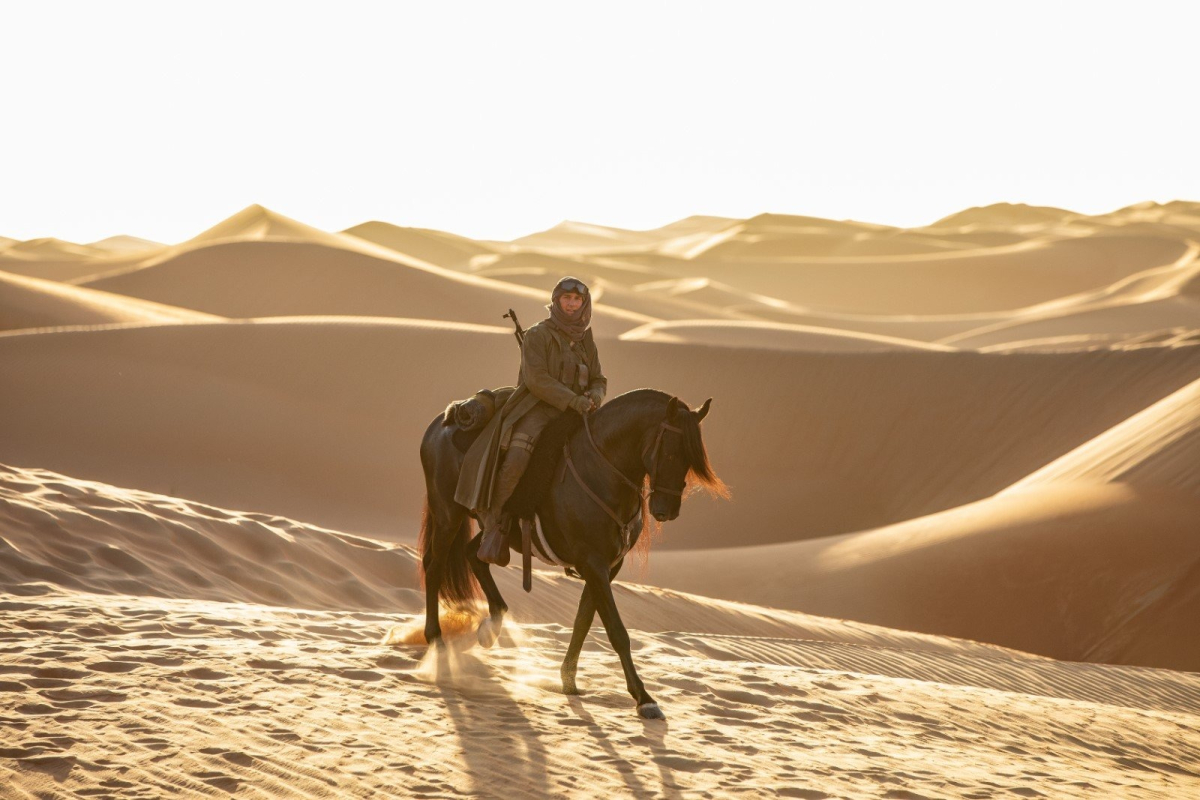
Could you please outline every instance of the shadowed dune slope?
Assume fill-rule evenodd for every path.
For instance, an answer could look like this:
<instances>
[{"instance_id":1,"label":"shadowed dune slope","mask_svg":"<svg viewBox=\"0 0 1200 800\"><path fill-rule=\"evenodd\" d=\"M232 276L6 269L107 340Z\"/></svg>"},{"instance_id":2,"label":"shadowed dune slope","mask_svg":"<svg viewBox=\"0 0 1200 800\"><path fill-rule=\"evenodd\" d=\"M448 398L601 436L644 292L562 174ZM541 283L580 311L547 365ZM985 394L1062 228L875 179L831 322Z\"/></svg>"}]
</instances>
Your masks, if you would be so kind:
<instances>
[{"instance_id":1,"label":"shadowed dune slope","mask_svg":"<svg viewBox=\"0 0 1200 800\"><path fill-rule=\"evenodd\" d=\"M1200 380L1184 387L1009 487L1002 494L1018 492L1041 486L1075 482L1098 483L1121 483L1148 490L1181 492L1200 498ZM1196 527L1200 534L1200 519Z\"/></svg>"},{"instance_id":2,"label":"shadowed dune slope","mask_svg":"<svg viewBox=\"0 0 1200 800\"><path fill-rule=\"evenodd\" d=\"M122 273L102 276L84 282L89 287L235 318L312 315L390 316L494 324L510 306L528 323L544 317L549 292L527 289L429 266L418 266L315 242L247 241L238 240L189 249L160 262ZM645 316L599 306L594 310L593 325L598 335L615 335L652 319Z\"/></svg>"},{"instance_id":3,"label":"shadowed dune slope","mask_svg":"<svg viewBox=\"0 0 1200 800\"><path fill-rule=\"evenodd\" d=\"M482 387L512 383L516 377L516 347L509 332L448 323L363 318L307 319L201 325L117 328L75 332L57 340L0 335L0 364L20 391L3 393L0 446L11 463L35 464L113 483L240 508L278 513L331 526L414 540L424 490L416 451L425 426L453 399L467 396ZM471 370L447 369L456 358L472 359Z\"/></svg>"},{"instance_id":4,"label":"shadowed dune slope","mask_svg":"<svg viewBox=\"0 0 1200 800\"><path fill-rule=\"evenodd\" d=\"M0 272L0 330L96 324L181 322L220 319L213 315L58 282Z\"/></svg>"},{"instance_id":5,"label":"shadowed dune slope","mask_svg":"<svg viewBox=\"0 0 1200 800\"><path fill-rule=\"evenodd\" d=\"M1200 609L1200 499L1183 495L1160 495L1117 484L1108 487L1064 484L1008 493L940 513L867 532L796 543L728 550L655 553L648 578L655 584L765 605L989 642L1063 659L1155 666L1200 671L1200 641L1191 632Z\"/></svg>"},{"instance_id":6,"label":"shadowed dune slope","mask_svg":"<svg viewBox=\"0 0 1200 800\"><path fill-rule=\"evenodd\" d=\"M229 507L281 514L348 531L412 541L424 488L416 452L424 429L451 399L515 381L518 361L513 337L502 330L388 319L343 318L251 321L0 335L0 366L14 388L0 395L0 459ZM600 351L613 395L650 385L679 395L695 406L711 395L715 405L703 429L713 463L734 490L735 503L691 497L664 536L666 547L732 547L851 532L932 513L992 495L1200 376L1200 348L1053 354L987 354L951 352L815 353L610 341Z\"/></svg>"}]
</instances>

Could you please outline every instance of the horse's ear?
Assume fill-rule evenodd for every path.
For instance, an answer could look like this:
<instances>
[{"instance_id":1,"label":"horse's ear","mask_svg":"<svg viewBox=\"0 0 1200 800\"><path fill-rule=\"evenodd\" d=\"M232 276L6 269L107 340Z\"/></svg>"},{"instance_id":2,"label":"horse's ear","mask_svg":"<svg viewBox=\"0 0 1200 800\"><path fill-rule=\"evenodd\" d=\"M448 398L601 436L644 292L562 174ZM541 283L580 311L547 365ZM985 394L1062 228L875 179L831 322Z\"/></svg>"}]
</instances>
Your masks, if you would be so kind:
<instances>
[{"instance_id":1,"label":"horse's ear","mask_svg":"<svg viewBox=\"0 0 1200 800\"><path fill-rule=\"evenodd\" d=\"M697 422L702 421L708 414L712 402L712 398L708 398L702 405L700 408L695 411L697 418Z\"/></svg>"},{"instance_id":2,"label":"horse's ear","mask_svg":"<svg viewBox=\"0 0 1200 800\"><path fill-rule=\"evenodd\" d=\"M667 419L675 419L679 413L681 409L686 409L686 404L681 401L676 397L672 397L668 403L667 412Z\"/></svg>"}]
</instances>

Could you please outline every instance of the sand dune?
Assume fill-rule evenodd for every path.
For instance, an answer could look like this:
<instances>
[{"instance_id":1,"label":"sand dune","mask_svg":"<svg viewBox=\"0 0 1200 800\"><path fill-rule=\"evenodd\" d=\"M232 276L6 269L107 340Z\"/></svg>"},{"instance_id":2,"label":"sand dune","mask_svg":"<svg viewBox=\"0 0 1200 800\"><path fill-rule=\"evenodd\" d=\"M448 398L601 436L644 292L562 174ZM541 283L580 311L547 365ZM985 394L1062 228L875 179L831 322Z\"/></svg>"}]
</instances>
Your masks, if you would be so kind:
<instances>
[{"instance_id":1,"label":"sand dune","mask_svg":"<svg viewBox=\"0 0 1200 800\"><path fill-rule=\"evenodd\" d=\"M665 243L684 238L705 237L738 223L735 219L709 216L692 216L655 229L638 231L580 222L565 221L547 230L514 239L508 244L521 249L533 249L548 252L564 251L574 253L609 253L642 252L652 250Z\"/></svg>"},{"instance_id":2,"label":"sand dune","mask_svg":"<svg viewBox=\"0 0 1200 800\"><path fill-rule=\"evenodd\" d=\"M416 451L425 425L453 398L467 396L482 387L515 382L518 356L511 334L502 329L406 320L341 318L117 328L95 331L0 336L1 363L15 390L1 394L4 458L13 463L36 464L86 477L239 508L273 512L350 530L409 540L416 534L423 488ZM447 355L472 359L472 370L446 370Z\"/></svg>"},{"instance_id":3,"label":"sand dune","mask_svg":"<svg viewBox=\"0 0 1200 800\"><path fill-rule=\"evenodd\" d=\"M958 228L974 228L995 227L1004 229L1021 228L1025 226L1039 227L1058 224L1078 218L1080 214L1055 207L1033 206L1025 204L997 203L986 206L970 208L947 216L929 225L933 229Z\"/></svg>"},{"instance_id":4,"label":"sand dune","mask_svg":"<svg viewBox=\"0 0 1200 800\"><path fill-rule=\"evenodd\" d=\"M972 246L919 231L912 231L848 220L842 221L778 214L762 214L745 220L734 221L720 229L670 240L656 249L659 254L691 260L719 262L742 259L761 259L806 257L910 255L950 251Z\"/></svg>"},{"instance_id":5,"label":"sand dune","mask_svg":"<svg viewBox=\"0 0 1200 800\"><path fill-rule=\"evenodd\" d=\"M62 283L0 272L0 330L123 323L153 323L199 321L215 321L221 318L212 315Z\"/></svg>"},{"instance_id":6,"label":"sand dune","mask_svg":"<svg viewBox=\"0 0 1200 800\"><path fill-rule=\"evenodd\" d=\"M1200 463L1200 380L1184 387L1016 483L1002 494L1015 493L1038 487L1063 483L1119 483L1154 492L1176 491L1200 498L1200 471L1195 466Z\"/></svg>"},{"instance_id":7,"label":"sand dune","mask_svg":"<svg viewBox=\"0 0 1200 800\"><path fill-rule=\"evenodd\" d=\"M67 281L90 275L100 271L115 269L136 262L143 254L135 252L117 252L109 248L96 245L82 245L51 238L41 238L25 241L13 241L7 246L0 249L0 271L50 280Z\"/></svg>"},{"instance_id":8,"label":"sand dune","mask_svg":"<svg viewBox=\"0 0 1200 800\"><path fill-rule=\"evenodd\" d=\"M992 642L1060 658L1146 665L1200 671L1200 642L1187 632L1200 610L1200 540L1196 536L1200 504L1200 381L1185 386L990 498L953 510L874 531L795 544L722 551L659 554L654 580L663 585L783 607Z\"/></svg>"},{"instance_id":9,"label":"sand dune","mask_svg":"<svg viewBox=\"0 0 1200 800\"><path fill-rule=\"evenodd\" d=\"M329 245L335 247L354 247L358 243L353 239L348 239L340 234L328 232L285 216L257 204L253 204L221 221L186 241L183 246L225 241L232 239L242 241L250 240L267 241L303 241Z\"/></svg>"},{"instance_id":10,"label":"sand dune","mask_svg":"<svg viewBox=\"0 0 1200 800\"><path fill-rule=\"evenodd\" d=\"M387 316L447 320L483 324L495 324L510 306L527 323L545 316L546 293L426 265L412 264L314 241L249 241L234 239L191 248L128 271L102 276L82 282L89 287L234 318L273 316L326 315ZM647 316L602 306L595 307L593 323L598 336L613 336L651 320Z\"/></svg>"},{"instance_id":11,"label":"sand dune","mask_svg":"<svg viewBox=\"0 0 1200 800\"><path fill-rule=\"evenodd\" d=\"M588 283L594 301L608 306L662 320L677 320L698 318L729 319L749 318L746 314L713 306L704 305L685 298L680 298L663 293L644 292L597 276L585 265L581 268L549 269L532 267L522 268L483 270L475 273L485 277L534 289L540 289L548 285L553 286L561 276L570 274Z\"/></svg>"},{"instance_id":12,"label":"sand dune","mask_svg":"<svg viewBox=\"0 0 1200 800\"><path fill-rule=\"evenodd\" d=\"M1200 331L1186 326L1153 330L1143 333L1079 333L1008 342L977 348L982 352L1059 352L1067 350L1111 349L1141 349L1159 347L1173 347L1190 346L1200 342Z\"/></svg>"},{"instance_id":13,"label":"sand dune","mask_svg":"<svg viewBox=\"0 0 1200 800\"><path fill-rule=\"evenodd\" d=\"M510 622L499 646L487 652L462 639L437 654L377 644L387 627L418 624L402 567L413 565L410 551L274 517L251 515L80 481L39 470L2 469L0 483L5 536L0 551L0 579L10 594L0 628L15 647L1 657L0 707L12 724L0 766L6 787L18 791L229 793L252 787L273 793L402 793L416 796L493 791L499 780L534 794L661 794L737 791L798 797L939 795L948 783L969 794L1054 792L1055 796L1183 796L1200 786L1200 775L1188 767L1200 758L1200 682L1186 673L1062 663L976 644L619 585L618 600L634 631L641 671L670 716L668 723L643 723L633 714L611 653L595 630L580 662L586 695L568 698L559 693L556 670L569 632L562 623L578 583L539 575L535 594L514 596L514 618L552 616L553 622ZM194 599L265 595L276 605ZM913 739L921 741L921 764L912 763Z\"/></svg>"},{"instance_id":14,"label":"sand dune","mask_svg":"<svg viewBox=\"0 0 1200 800\"><path fill-rule=\"evenodd\" d=\"M673 261L660 257L643 260L649 266L686 276L697 272L740 288L819 310L866 314L940 315L1008 311L1099 288L1146 269L1173 263L1188 251L1188 243L1175 237L1097 236L1024 242L1010 246L935 254L865 258L805 258L732 255L723 259L706 252L702 268L693 260Z\"/></svg>"},{"instance_id":15,"label":"sand dune","mask_svg":"<svg viewBox=\"0 0 1200 800\"><path fill-rule=\"evenodd\" d=\"M1007 344L1018 346L1026 342L1062 337L1099 335L1124 340L1174 327L1195 327L1200 319L1200 302L1188 297L1171 297L1162 299L1107 303L1081 307L1054 314L1040 315L1026 320L1014 319L944 337L938 340L942 344L963 348L998 350Z\"/></svg>"},{"instance_id":16,"label":"sand dune","mask_svg":"<svg viewBox=\"0 0 1200 800\"><path fill-rule=\"evenodd\" d=\"M494 252L492 248L470 239L439 231L398 226L383 222L372 221L344 230L342 234L353 236L393 250L404 256L418 259L448 269L460 269L466 267L472 258Z\"/></svg>"},{"instance_id":17,"label":"sand dune","mask_svg":"<svg viewBox=\"0 0 1200 800\"><path fill-rule=\"evenodd\" d=\"M123 254L136 253L143 253L161 249L167 246L160 243L128 235L119 235L106 238L89 244L89 247L113 253Z\"/></svg>"},{"instance_id":18,"label":"sand dune","mask_svg":"<svg viewBox=\"0 0 1200 800\"><path fill-rule=\"evenodd\" d=\"M1176 262L1136 273L1098 290L1077 294L1026 309L1008 317L999 316L975 327L942 338L940 342L961 347L995 348L999 345L1057 337L1093 335L1131 337L1172 327L1194 325L1200 318L1200 261L1200 247L1192 243Z\"/></svg>"},{"instance_id":19,"label":"sand dune","mask_svg":"<svg viewBox=\"0 0 1200 800\"><path fill-rule=\"evenodd\" d=\"M648 341L668 343L685 343L737 348L755 348L825 352L877 352L895 350L918 350L950 352L953 348L897 338L817 327L753 321L718 321L709 319L651 323L621 335L622 341Z\"/></svg>"},{"instance_id":20,"label":"sand dune","mask_svg":"<svg viewBox=\"0 0 1200 800\"><path fill-rule=\"evenodd\" d=\"M518 252L481 255L472 259L467 269L475 274L491 276L516 275L536 272L549 276L573 275L585 279L600 279L616 285L631 286L648 281L669 277L670 275L644 266L606 257L584 257L574 254L570 256L539 252Z\"/></svg>"},{"instance_id":21,"label":"sand dune","mask_svg":"<svg viewBox=\"0 0 1200 800\"><path fill-rule=\"evenodd\" d=\"M45 237L21 241L11 240L1 254L5 259L30 261L43 260L84 260L105 256L106 252L93 246L78 244L51 237Z\"/></svg>"},{"instance_id":22,"label":"sand dune","mask_svg":"<svg viewBox=\"0 0 1200 800\"><path fill-rule=\"evenodd\" d=\"M169 246L121 235L83 246L52 239L0 243L0 329L0 465L0 499L0 713L9 736L0 748L0 785L19 796L228 794L445 796L463 794L852 797L1185 797L1200 794L1200 537L1200 260L1200 203L1139 204L1097 216L1007 203L964 211L917 230L776 214L740 219L694 216L645 232L571 221L511 242L478 242L448 233L371 222L334 234L253 205L184 242ZM690 496L642 570L633 558L614 589L642 676L669 716L667 724L638 720L598 622L580 660L584 697L563 697L558 672L581 582L541 568L527 596L513 567L496 573L513 613L496 648L474 647L472 613L447 621L466 635L431 653L412 645L424 611L413 548L424 489L416 448L426 424L452 399L515 381L518 355L502 313L512 306L527 324L542 318L548 289L564 273L591 280L610 396L645 385L714 404L703 430L713 464L733 489L732 502Z\"/></svg>"},{"instance_id":23,"label":"sand dune","mask_svg":"<svg viewBox=\"0 0 1200 800\"><path fill-rule=\"evenodd\" d=\"M35 596L52 588L94 593L275 605L295 608L423 614L425 597L418 582L418 558L411 547L346 534L277 516L228 510L186 500L76 479L44 470L0 466L0 492L4 537L0 541L0 586L14 595ZM622 583L617 592L626 623L644 631L686 630L701 633L807 639L953 653L1018 656L998 648L787 612L776 613L752 606ZM571 623L582 583L555 570L538 571L538 592L525 596L516 570L497 570L497 578L518 622Z\"/></svg>"},{"instance_id":24,"label":"sand dune","mask_svg":"<svg viewBox=\"0 0 1200 800\"><path fill-rule=\"evenodd\" d=\"M867 532L796 543L727 550L655 553L648 578L658 585L913 630L980 640L1063 659L1200 670L1200 644L1189 632L1200 609L1200 540L1195 536L1200 500L1141 492L1127 486L1095 487L1066 485L1007 493L948 511Z\"/></svg>"},{"instance_id":25,"label":"sand dune","mask_svg":"<svg viewBox=\"0 0 1200 800\"><path fill-rule=\"evenodd\" d=\"M16 388L0 396L0 459L236 508L281 514L352 532L411 541L424 487L415 453L424 428L449 400L516 380L516 343L503 329L392 319L340 318L172 325L0 336L0 366ZM981 354L948 352L815 353L613 340L601 350L612 394L651 385L698 403L716 398L706 437L715 465L736 492L734 504L694 497L666 533L666 547L703 547L766 543L856 531L943 510L993 494L1200 376L1200 348L1049 354Z\"/></svg>"}]
</instances>

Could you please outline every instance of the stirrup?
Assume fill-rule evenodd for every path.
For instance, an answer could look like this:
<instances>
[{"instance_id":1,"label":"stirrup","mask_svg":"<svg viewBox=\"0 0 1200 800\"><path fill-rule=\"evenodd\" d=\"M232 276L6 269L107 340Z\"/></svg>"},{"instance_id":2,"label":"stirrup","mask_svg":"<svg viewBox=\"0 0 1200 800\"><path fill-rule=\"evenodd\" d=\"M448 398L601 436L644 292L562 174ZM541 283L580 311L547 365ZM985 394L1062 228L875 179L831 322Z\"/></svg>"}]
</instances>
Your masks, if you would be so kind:
<instances>
[{"instance_id":1,"label":"stirrup","mask_svg":"<svg viewBox=\"0 0 1200 800\"><path fill-rule=\"evenodd\" d=\"M506 567L510 559L510 550L506 535L503 530L496 530L484 531L477 554L481 561L501 567ZM490 542L498 542L498 546L492 546Z\"/></svg>"}]
</instances>

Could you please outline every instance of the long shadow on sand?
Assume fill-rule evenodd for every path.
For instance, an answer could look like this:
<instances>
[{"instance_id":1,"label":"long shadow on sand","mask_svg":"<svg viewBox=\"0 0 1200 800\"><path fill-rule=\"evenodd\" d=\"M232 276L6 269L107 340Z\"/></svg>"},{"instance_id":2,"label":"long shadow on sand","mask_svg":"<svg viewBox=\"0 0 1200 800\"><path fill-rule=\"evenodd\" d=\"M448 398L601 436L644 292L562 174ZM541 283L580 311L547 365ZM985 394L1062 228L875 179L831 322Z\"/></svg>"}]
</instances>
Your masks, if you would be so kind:
<instances>
[{"instance_id":1,"label":"long shadow on sand","mask_svg":"<svg viewBox=\"0 0 1200 800\"><path fill-rule=\"evenodd\" d=\"M505 688L502 676L486 662L440 646L434 653L436 672L446 710L459 738L464 768L472 783L472 792L488 796L520 796L541 797L549 795L547 751L536 730L525 716L525 710Z\"/></svg>"},{"instance_id":2,"label":"long shadow on sand","mask_svg":"<svg viewBox=\"0 0 1200 800\"><path fill-rule=\"evenodd\" d=\"M664 743L668 729L666 720L645 723L645 738L650 743L649 751L660 772L661 784L658 790L650 790L638 779L628 754L620 753L601 724L597 723L579 696L568 696L568 703L578 718L585 723L585 728L613 764L626 786L635 797L649 796L676 797L682 796L674 781L672 771L661 762L659 758L671 754L669 747Z\"/></svg>"}]
</instances>

